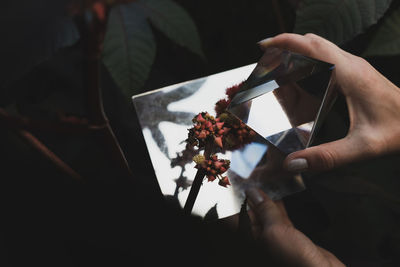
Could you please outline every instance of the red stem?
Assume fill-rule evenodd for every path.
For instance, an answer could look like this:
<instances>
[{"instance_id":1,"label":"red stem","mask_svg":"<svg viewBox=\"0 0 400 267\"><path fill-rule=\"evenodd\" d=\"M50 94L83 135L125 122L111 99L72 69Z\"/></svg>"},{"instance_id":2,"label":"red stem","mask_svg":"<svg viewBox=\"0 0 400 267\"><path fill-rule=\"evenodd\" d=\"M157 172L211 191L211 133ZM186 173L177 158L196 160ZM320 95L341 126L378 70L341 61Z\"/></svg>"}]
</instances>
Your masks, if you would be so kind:
<instances>
[{"instance_id":1,"label":"red stem","mask_svg":"<svg viewBox=\"0 0 400 267\"><path fill-rule=\"evenodd\" d=\"M280 3L276 0L272 0L272 4L279 28L282 34L286 32L286 28L284 20L282 16L281 10L279 4Z\"/></svg>"},{"instance_id":2,"label":"red stem","mask_svg":"<svg viewBox=\"0 0 400 267\"><path fill-rule=\"evenodd\" d=\"M82 180L82 177L70 167L62 160L34 136L30 133L24 130L20 130L16 132L21 138L37 151L43 156L57 167L57 168L71 177L77 180Z\"/></svg>"},{"instance_id":3,"label":"red stem","mask_svg":"<svg viewBox=\"0 0 400 267\"><path fill-rule=\"evenodd\" d=\"M115 136L104 111L100 83L100 68L101 54L106 27L107 17L107 11L105 18L100 19L95 16L89 21L85 20L84 16L81 16L80 23L83 42L86 46L86 76L85 74L88 103L88 110L89 124L84 124L61 122L53 122L41 120L31 120L33 119L8 114L4 109L0 108L0 123L16 129L19 136L61 170L77 180L83 178L77 173L27 130L38 130L55 132L60 133L72 133L85 134L93 132L103 143L118 167L118 170L125 176L134 177L123 152Z\"/></svg>"},{"instance_id":4,"label":"red stem","mask_svg":"<svg viewBox=\"0 0 400 267\"><path fill-rule=\"evenodd\" d=\"M105 113L102 100L100 67L101 65L101 56L106 28L107 15L103 21L93 15L92 21L84 21L82 27L84 43L86 44L86 53L87 59L86 64L86 81L88 108L88 118L91 124L101 126L106 125L97 131L96 132L96 136L105 146L119 170L121 175L133 178L133 175L125 156L113 131L109 123L109 121Z\"/></svg>"},{"instance_id":5,"label":"red stem","mask_svg":"<svg viewBox=\"0 0 400 267\"><path fill-rule=\"evenodd\" d=\"M94 125L73 123L60 121L55 121L37 120L25 117L11 115L2 108L0 108L0 124L16 129L27 130L32 130L50 132L60 133L67 134L88 134L101 128L105 127L105 125Z\"/></svg>"}]
</instances>

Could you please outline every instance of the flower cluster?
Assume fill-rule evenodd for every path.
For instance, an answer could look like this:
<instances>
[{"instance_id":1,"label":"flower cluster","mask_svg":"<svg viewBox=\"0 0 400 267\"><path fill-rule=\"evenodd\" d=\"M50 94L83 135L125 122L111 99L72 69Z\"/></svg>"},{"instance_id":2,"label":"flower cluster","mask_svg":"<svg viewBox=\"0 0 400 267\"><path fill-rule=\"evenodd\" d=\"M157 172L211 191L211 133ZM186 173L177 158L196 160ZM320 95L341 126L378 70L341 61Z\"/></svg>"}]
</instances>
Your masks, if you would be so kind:
<instances>
[{"instance_id":1,"label":"flower cluster","mask_svg":"<svg viewBox=\"0 0 400 267\"><path fill-rule=\"evenodd\" d=\"M242 83L226 89L226 93L227 97L217 102L215 109L217 114L216 118L206 112L201 112L192 119L193 127L189 129L188 137L186 140L187 146L192 147L196 146L200 149L205 149L205 155L209 155L213 149L214 144L222 151L237 149L253 141L256 133L244 123L236 117L230 114L226 111L235 94L241 90ZM196 164L196 168L200 170L205 170L205 174L209 181L219 178L219 185L226 187L230 184L227 176L221 176L229 168L230 162L229 160L218 159L217 155L213 155L208 158L200 155L192 157Z\"/></svg>"},{"instance_id":2,"label":"flower cluster","mask_svg":"<svg viewBox=\"0 0 400 267\"><path fill-rule=\"evenodd\" d=\"M193 119L194 126L189 129L187 143L191 146L197 146L200 148L204 148L207 142L213 142L220 148L223 150L233 150L241 147L246 144L251 142L255 136L255 132L244 123L235 117L227 113L222 113L219 117L215 118L206 112L202 112L195 116Z\"/></svg>"},{"instance_id":3,"label":"flower cluster","mask_svg":"<svg viewBox=\"0 0 400 267\"><path fill-rule=\"evenodd\" d=\"M230 184L229 180L227 176L222 176L222 174L228 170L230 166L230 161L228 160L218 159L217 155L211 155L209 159L208 160L202 155L196 155L198 156L194 156L193 160L196 164L195 168L204 170L206 174L205 174L209 182L210 181L214 181L215 179L219 179L219 185L226 187Z\"/></svg>"},{"instance_id":4,"label":"flower cluster","mask_svg":"<svg viewBox=\"0 0 400 267\"><path fill-rule=\"evenodd\" d=\"M216 103L215 109L217 116L218 116L225 112L231 102L233 98L241 89L243 82L242 83L235 85L226 89L226 95L227 97L220 100Z\"/></svg>"},{"instance_id":5,"label":"flower cluster","mask_svg":"<svg viewBox=\"0 0 400 267\"><path fill-rule=\"evenodd\" d=\"M223 147L223 140L222 138L227 131L229 131L229 128L224 127L224 122L221 122L219 118L215 118L206 112L202 112L197 115L193 119L194 126L189 129L187 143L192 146L197 146L201 148L205 147L206 143L210 141L213 142L221 148Z\"/></svg>"},{"instance_id":6,"label":"flower cluster","mask_svg":"<svg viewBox=\"0 0 400 267\"><path fill-rule=\"evenodd\" d=\"M224 131L223 142L223 148L226 150L234 150L240 148L249 143L253 141L256 135L254 131L239 119L233 116L228 113L223 113L217 118L221 121L225 123L225 127L229 130Z\"/></svg>"}]
</instances>

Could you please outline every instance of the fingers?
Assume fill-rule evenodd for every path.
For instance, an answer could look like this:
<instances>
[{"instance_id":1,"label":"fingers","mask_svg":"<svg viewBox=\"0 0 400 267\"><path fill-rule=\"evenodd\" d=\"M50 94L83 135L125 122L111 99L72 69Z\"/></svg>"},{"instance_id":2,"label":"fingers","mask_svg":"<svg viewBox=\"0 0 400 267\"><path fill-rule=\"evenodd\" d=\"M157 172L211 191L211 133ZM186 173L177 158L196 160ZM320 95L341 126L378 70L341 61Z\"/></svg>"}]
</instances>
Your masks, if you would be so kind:
<instances>
[{"instance_id":1,"label":"fingers","mask_svg":"<svg viewBox=\"0 0 400 267\"><path fill-rule=\"evenodd\" d=\"M323 38L313 34L309 34L303 35L288 33L284 33L272 38L267 39L259 42L261 49L265 49L271 47L278 48L290 51L334 64L338 64L347 53L341 49L334 44L327 40Z\"/></svg>"},{"instance_id":2,"label":"fingers","mask_svg":"<svg viewBox=\"0 0 400 267\"><path fill-rule=\"evenodd\" d=\"M285 169L291 172L314 171L321 171L330 170L349 163L358 161L369 157L371 153L368 151L366 146L359 140L348 137L342 139L313 147L308 148L304 150L298 151L291 154L286 158L283 164Z\"/></svg>"},{"instance_id":3,"label":"fingers","mask_svg":"<svg viewBox=\"0 0 400 267\"><path fill-rule=\"evenodd\" d=\"M259 224L260 228L259 238L267 245L267 250L269 259L273 259L283 265L279 266L330 266L324 259L322 254L312 241L303 234L293 227L285 211L282 210L282 202L279 204L272 201L263 191L254 188L246 190L248 202Z\"/></svg>"},{"instance_id":4,"label":"fingers","mask_svg":"<svg viewBox=\"0 0 400 267\"><path fill-rule=\"evenodd\" d=\"M267 228L272 225L277 224L292 225L291 221L290 221L284 208L282 205L284 203L277 204L268 197L263 191L256 188L251 188L245 191L248 198L248 202L258 222L263 229Z\"/></svg>"}]
</instances>

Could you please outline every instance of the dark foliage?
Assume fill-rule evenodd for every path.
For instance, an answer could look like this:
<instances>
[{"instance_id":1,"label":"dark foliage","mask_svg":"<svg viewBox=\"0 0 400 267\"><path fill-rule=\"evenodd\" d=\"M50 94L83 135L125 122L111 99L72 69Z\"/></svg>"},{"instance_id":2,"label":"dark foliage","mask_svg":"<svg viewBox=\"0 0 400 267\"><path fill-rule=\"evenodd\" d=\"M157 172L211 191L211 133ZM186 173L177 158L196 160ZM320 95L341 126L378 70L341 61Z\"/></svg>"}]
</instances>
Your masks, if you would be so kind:
<instances>
[{"instance_id":1,"label":"dark foliage","mask_svg":"<svg viewBox=\"0 0 400 267\"><path fill-rule=\"evenodd\" d=\"M34 131L35 135L57 155L83 177L83 181L76 181L62 172L21 139L14 130L0 125L0 193L1 197L0 266L154 266L160 263L182 266L225 266L254 265L260 260L268 262L259 246L218 222L204 224L200 218L184 216L176 204L164 200L159 189L143 139L135 111L130 101L115 84L106 68L102 66L102 89L105 111L134 175L134 181L119 173L97 135L90 134L83 136ZM297 227L317 243L334 253L351 266L366 266L365 261L396 265L399 261L399 211L395 202L386 196L397 196L399 187L398 155L375 160L329 173L311 175L307 181L308 190L285 199L288 211ZM73 38L66 41L70 46L60 50L53 56L34 50L44 44L35 43L35 36L53 34L57 25L39 14L50 1L34 1L36 5L23 1L9 1L2 7L0 24L8 30L3 31L0 95L0 106L11 112L18 112L29 117L53 120L62 116L83 117L87 115L86 96L83 89L83 44ZM150 75L143 90L149 90L256 62L261 54L256 44L259 40L279 33L276 14L270 1L214 1L178 0L180 4L190 13L198 27L207 62L172 42L160 32L154 29L158 49ZM372 64L393 82L400 86L400 76L397 56L368 59ZM293 29L295 10L285 1L279 1L287 30ZM347 49L358 54L368 36L363 34L348 45ZM328 120L325 131L337 136L321 135L321 142L343 135L345 131L332 132ZM20 12L30 19L18 21L19 15L10 13L18 4ZM345 114L343 102L338 102L335 108ZM5 25L12 17L16 22Z\"/></svg>"}]
</instances>

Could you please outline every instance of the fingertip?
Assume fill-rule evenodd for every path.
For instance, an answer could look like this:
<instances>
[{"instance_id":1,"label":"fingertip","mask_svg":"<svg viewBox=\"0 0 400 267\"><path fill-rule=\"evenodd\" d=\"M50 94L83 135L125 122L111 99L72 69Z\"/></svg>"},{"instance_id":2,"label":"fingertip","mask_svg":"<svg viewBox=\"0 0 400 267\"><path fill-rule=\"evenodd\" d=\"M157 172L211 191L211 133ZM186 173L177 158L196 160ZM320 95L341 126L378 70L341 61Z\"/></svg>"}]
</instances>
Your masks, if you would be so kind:
<instances>
[{"instance_id":1,"label":"fingertip","mask_svg":"<svg viewBox=\"0 0 400 267\"><path fill-rule=\"evenodd\" d=\"M283 44L290 43L293 39L302 38L302 36L298 34L288 33L283 33L272 37L268 37L256 43L261 47L259 48L264 49L273 46L277 46L278 48Z\"/></svg>"},{"instance_id":2,"label":"fingertip","mask_svg":"<svg viewBox=\"0 0 400 267\"><path fill-rule=\"evenodd\" d=\"M357 148L349 149L350 146L347 139L343 139L307 148L303 150L295 152L287 156L288 157L284 160L283 167L284 169L290 172L297 172L297 173L305 171L317 172L330 170L340 166L354 158L354 154Z\"/></svg>"},{"instance_id":3,"label":"fingertip","mask_svg":"<svg viewBox=\"0 0 400 267\"><path fill-rule=\"evenodd\" d=\"M273 37L269 37L267 38L266 38L258 42L257 43L258 47L263 51L269 47L273 39Z\"/></svg>"},{"instance_id":4,"label":"fingertip","mask_svg":"<svg viewBox=\"0 0 400 267\"><path fill-rule=\"evenodd\" d=\"M284 166L287 171L292 172L302 172L308 170L309 166L308 161L306 158L296 158L288 160Z\"/></svg>"},{"instance_id":5,"label":"fingertip","mask_svg":"<svg viewBox=\"0 0 400 267\"><path fill-rule=\"evenodd\" d=\"M310 166L309 161L305 154L306 150L302 150L300 151L294 152L288 155L283 162L283 169L289 172L294 172L298 173L303 171L308 170L309 166Z\"/></svg>"},{"instance_id":6,"label":"fingertip","mask_svg":"<svg viewBox=\"0 0 400 267\"><path fill-rule=\"evenodd\" d=\"M253 207L261 203L266 199L265 196L262 191L254 187L246 189L245 193L247 197L249 204Z\"/></svg>"}]
</instances>

